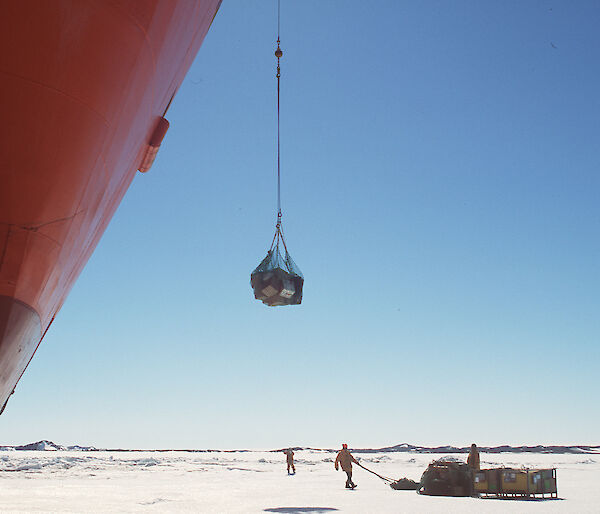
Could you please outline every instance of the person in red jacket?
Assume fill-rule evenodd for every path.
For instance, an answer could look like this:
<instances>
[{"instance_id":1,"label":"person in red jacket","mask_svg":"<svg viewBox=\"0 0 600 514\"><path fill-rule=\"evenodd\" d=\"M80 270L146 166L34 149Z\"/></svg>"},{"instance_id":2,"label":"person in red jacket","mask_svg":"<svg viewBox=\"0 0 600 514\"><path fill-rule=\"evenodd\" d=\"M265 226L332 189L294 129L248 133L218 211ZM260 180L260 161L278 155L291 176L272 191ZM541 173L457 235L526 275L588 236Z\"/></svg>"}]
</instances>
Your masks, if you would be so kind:
<instances>
[{"instance_id":1,"label":"person in red jacket","mask_svg":"<svg viewBox=\"0 0 600 514\"><path fill-rule=\"evenodd\" d=\"M346 488L354 489L356 485L352 480L352 463L358 463L348 450L347 444L343 444L342 450L338 452L335 462L335 467L336 471L341 467L343 471L347 474Z\"/></svg>"}]
</instances>

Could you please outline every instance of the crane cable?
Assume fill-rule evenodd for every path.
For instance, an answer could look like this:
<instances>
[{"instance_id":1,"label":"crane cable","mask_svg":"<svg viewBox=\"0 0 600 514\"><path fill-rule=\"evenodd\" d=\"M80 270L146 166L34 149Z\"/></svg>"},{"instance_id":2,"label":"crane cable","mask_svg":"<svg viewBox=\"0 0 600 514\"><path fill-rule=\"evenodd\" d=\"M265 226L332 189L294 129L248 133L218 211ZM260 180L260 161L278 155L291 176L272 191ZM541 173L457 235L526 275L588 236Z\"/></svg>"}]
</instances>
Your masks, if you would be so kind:
<instances>
[{"instance_id":1,"label":"crane cable","mask_svg":"<svg viewBox=\"0 0 600 514\"><path fill-rule=\"evenodd\" d=\"M282 241L286 254L287 259L288 252L283 233L282 222L281 195L280 160L280 78L281 74L280 67L280 59L283 53L280 47L280 0L278 0L277 27L277 47L275 52L275 56L277 60L276 72L277 86L277 215L276 230L268 253L274 252L279 256L279 243Z\"/></svg>"},{"instance_id":2,"label":"crane cable","mask_svg":"<svg viewBox=\"0 0 600 514\"><path fill-rule=\"evenodd\" d=\"M277 82L277 211L277 222L276 226L278 235L280 232L282 217L281 203L280 170L280 74L280 59L283 54L280 47L280 0L278 0L278 19L277 42L277 48L275 52L275 55L277 59L277 70L276 74Z\"/></svg>"}]
</instances>

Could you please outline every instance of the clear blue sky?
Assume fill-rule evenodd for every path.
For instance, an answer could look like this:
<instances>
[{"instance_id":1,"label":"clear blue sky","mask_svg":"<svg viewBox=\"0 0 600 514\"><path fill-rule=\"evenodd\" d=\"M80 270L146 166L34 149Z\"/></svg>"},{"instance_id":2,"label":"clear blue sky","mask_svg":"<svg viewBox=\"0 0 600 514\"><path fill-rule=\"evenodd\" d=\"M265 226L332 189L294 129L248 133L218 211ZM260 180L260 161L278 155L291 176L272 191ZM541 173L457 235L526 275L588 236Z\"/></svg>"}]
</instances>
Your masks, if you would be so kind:
<instances>
[{"instance_id":1,"label":"clear blue sky","mask_svg":"<svg viewBox=\"0 0 600 514\"><path fill-rule=\"evenodd\" d=\"M225 0L203 45L168 114L171 126L152 171L137 177L1 417L2 443L21 443L46 438L65 444L158 448L273 448L286 445L377 446L408 442L418 444L599 443L600 283L600 11L599 2L282 0L282 195L287 243L306 280L303 305L272 309L253 299L248 276L269 247L275 223L275 78L276 0Z\"/></svg>"}]
</instances>

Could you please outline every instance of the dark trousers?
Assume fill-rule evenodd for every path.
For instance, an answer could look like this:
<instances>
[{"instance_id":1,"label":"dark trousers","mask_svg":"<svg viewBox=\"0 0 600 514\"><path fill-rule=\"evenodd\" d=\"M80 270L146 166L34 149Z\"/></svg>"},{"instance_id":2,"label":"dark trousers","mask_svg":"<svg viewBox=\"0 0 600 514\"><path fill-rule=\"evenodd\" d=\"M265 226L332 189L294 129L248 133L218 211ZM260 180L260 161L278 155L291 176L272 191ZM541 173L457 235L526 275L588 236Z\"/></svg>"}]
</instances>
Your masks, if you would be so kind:
<instances>
[{"instance_id":1,"label":"dark trousers","mask_svg":"<svg viewBox=\"0 0 600 514\"><path fill-rule=\"evenodd\" d=\"M354 487L355 485L352 480L352 471L345 471L347 475L346 488Z\"/></svg>"}]
</instances>

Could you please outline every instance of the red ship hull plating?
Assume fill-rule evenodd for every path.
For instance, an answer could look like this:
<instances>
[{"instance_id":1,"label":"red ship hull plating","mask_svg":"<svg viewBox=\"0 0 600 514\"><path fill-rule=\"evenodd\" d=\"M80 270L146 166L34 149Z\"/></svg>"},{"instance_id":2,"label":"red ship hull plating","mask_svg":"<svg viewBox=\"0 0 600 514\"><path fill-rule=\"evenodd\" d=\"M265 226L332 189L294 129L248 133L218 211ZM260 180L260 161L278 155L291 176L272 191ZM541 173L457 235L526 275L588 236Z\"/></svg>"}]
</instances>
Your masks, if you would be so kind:
<instances>
[{"instance_id":1,"label":"red ship hull plating","mask_svg":"<svg viewBox=\"0 0 600 514\"><path fill-rule=\"evenodd\" d=\"M0 21L0 91L3 102L3 119L0 125L0 409L5 404L74 283L97 244L145 156L154 130L187 72L211 24L221 0L22 0L4 3Z\"/></svg>"}]
</instances>

